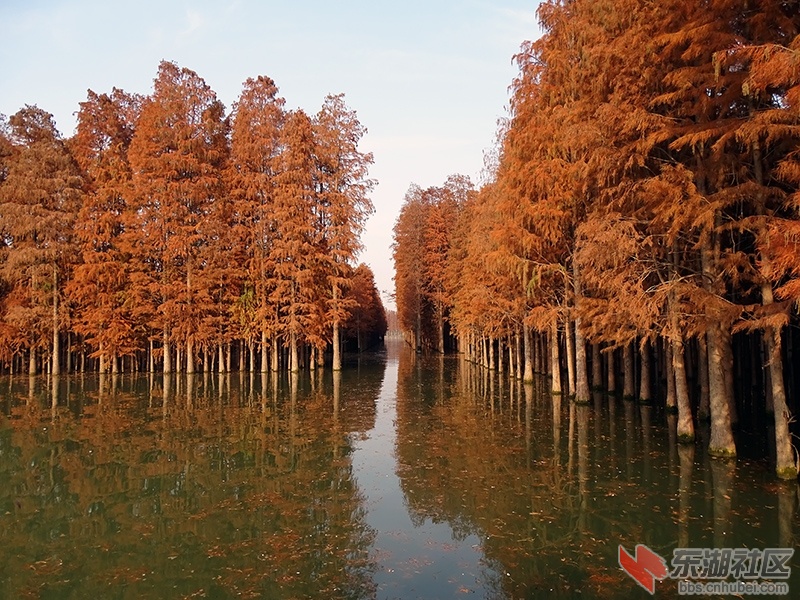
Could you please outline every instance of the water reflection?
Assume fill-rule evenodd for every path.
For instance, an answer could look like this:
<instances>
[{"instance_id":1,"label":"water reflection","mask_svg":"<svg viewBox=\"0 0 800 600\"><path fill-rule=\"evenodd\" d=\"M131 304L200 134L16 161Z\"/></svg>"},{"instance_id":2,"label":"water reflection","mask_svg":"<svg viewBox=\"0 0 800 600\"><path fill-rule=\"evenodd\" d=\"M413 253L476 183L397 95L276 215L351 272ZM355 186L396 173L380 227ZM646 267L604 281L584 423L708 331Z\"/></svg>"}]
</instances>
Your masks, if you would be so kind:
<instances>
[{"instance_id":1,"label":"water reflection","mask_svg":"<svg viewBox=\"0 0 800 600\"><path fill-rule=\"evenodd\" d=\"M427 598L468 596L486 598L581 597L628 598L637 587L617 566L617 547L644 543L668 558L675 547L794 547L798 522L798 486L776 482L765 462L710 460L702 449L708 429L698 428L698 445L677 444L674 420L659 409L596 394L592 406L577 406L566 397L551 396L546 378L524 385L508 373L491 372L455 357L423 356L394 347L388 355L366 359L339 373L319 369L314 374L205 374L192 376L19 377L0 381L0 536L4 543L0 565L0 595L8 597L105 597L112 588L120 598L248 597ZM800 557L793 558L791 588L800 589ZM674 597L677 586L669 581L658 583L658 594Z\"/></svg>"},{"instance_id":2,"label":"water reflection","mask_svg":"<svg viewBox=\"0 0 800 600\"><path fill-rule=\"evenodd\" d=\"M577 406L566 398L547 395L545 379L526 387L457 358L448 365L411 355L399 364L397 410L397 450L398 472L409 511L420 522L446 523L452 531L454 553L464 553L463 537L480 540L485 568L478 592L484 597L524 598L545 595L560 597L631 597L637 585L617 567L617 545L631 547L643 542L669 559L676 546L728 546L763 547L792 545L797 520L796 503L797 486L773 484L767 464L709 460L701 448L676 444L665 414L657 408L611 398L595 398L592 406ZM678 592L675 582L660 582L658 590L668 598ZM791 587L800 587L800 566L795 558Z\"/></svg>"},{"instance_id":3,"label":"water reflection","mask_svg":"<svg viewBox=\"0 0 800 600\"><path fill-rule=\"evenodd\" d=\"M370 553L375 531L366 524L364 498L353 474L352 453L359 435L373 427L385 363L376 360L358 371L318 380L294 378L290 381L234 376L120 376L16 379L4 387L5 416L0 424L0 537L3 541L0 581L2 597L106 597L110 589L120 598L245 597L293 598L302 597L362 598L374 596Z\"/></svg>"}]
</instances>

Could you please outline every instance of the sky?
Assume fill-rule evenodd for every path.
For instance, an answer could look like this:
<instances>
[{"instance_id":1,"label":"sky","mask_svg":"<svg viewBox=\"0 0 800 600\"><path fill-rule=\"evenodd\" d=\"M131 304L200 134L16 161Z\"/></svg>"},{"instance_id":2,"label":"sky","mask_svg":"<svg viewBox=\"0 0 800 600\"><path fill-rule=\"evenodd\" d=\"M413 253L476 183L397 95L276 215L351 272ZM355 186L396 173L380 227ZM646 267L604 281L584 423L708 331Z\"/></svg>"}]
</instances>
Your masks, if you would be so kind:
<instances>
[{"instance_id":1,"label":"sky","mask_svg":"<svg viewBox=\"0 0 800 600\"><path fill-rule=\"evenodd\" d=\"M499 120L507 117L508 89L517 71L512 59L523 41L539 36L535 1L513 0L177 0L1 0L0 5L0 114L10 116L29 103L52 113L59 129L66 138L74 133L76 111L90 89L101 94L115 87L141 94L150 94L160 60L171 60L198 73L230 111L248 77L267 75L275 81L288 108L316 114L327 94L342 93L368 131L360 148L375 155L369 176L379 182L371 196L375 209L362 238L365 248L359 259L371 267L387 308L393 308L392 231L406 192L412 183L425 187L442 185L449 174L467 174L477 185L484 165L484 154L494 147Z\"/></svg>"}]
</instances>

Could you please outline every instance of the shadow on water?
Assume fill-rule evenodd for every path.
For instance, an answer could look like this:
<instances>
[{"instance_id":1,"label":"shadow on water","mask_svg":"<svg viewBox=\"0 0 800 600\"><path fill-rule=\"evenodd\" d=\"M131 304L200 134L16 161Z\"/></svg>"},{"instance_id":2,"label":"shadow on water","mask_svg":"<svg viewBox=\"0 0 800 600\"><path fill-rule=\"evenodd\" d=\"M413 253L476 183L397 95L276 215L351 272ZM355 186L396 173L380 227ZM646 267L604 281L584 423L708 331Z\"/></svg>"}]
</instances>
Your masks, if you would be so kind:
<instances>
[{"instance_id":1,"label":"shadow on water","mask_svg":"<svg viewBox=\"0 0 800 600\"><path fill-rule=\"evenodd\" d=\"M370 551L375 532L365 522L364 498L353 477L351 459L356 438L374 426L376 401L384 375L385 356L356 361L340 374L324 371L292 377L239 374L180 376L74 376L55 380L28 377L2 380L0 391L0 539L0 598L223 598L372 597L374 589Z\"/></svg>"}]
</instances>

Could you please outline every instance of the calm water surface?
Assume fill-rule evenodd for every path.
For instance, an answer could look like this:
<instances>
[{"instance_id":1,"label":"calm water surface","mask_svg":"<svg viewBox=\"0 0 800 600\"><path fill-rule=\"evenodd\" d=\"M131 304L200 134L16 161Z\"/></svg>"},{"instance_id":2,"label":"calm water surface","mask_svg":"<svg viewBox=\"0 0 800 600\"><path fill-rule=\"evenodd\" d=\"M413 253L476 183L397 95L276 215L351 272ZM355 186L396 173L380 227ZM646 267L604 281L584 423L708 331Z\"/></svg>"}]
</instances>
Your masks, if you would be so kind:
<instances>
[{"instance_id":1,"label":"calm water surface","mask_svg":"<svg viewBox=\"0 0 800 600\"><path fill-rule=\"evenodd\" d=\"M44 377L0 380L0 598L422 598L651 597L617 567L617 546L643 543L669 559L675 547L794 547L798 529L797 486L777 483L765 461L712 462L701 448L676 446L673 421L658 410L597 396L593 406L581 407L545 394L543 382L527 387L486 373L456 358L420 357L391 345L388 352L354 360L344 372L289 376L80 377L62 378L56 387ZM674 581L657 583L656 598L676 596ZM800 590L800 557L794 557L790 588Z\"/></svg>"}]
</instances>

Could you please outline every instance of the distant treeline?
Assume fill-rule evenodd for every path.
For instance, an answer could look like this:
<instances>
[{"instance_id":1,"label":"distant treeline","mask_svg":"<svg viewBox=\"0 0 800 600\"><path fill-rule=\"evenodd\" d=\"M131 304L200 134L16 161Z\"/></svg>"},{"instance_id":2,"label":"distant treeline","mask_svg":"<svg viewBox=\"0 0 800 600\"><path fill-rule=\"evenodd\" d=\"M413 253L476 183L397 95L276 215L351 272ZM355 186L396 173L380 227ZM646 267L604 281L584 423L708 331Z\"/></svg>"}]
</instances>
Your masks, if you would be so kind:
<instances>
[{"instance_id":1,"label":"distant treeline","mask_svg":"<svg viewBox=\"0 0 800 600\"><path fill-rule=\"evenodd\" d=\"M341 368L341 347L346 336L358 350L383 337L388 325L370 268L355 264L365 221L373 210L369 195L375 183L367 177L372 156L357 149L365 130L341 95L329 96L313 118L301 110L287 111L273 81L266 76L247 80L229 115L205 81L191 70L162 61L152 93L145 97L115 89L106 95L90 92L79 108L75 136L63 140L48 112L28 105L6 120L0 114L0 366L10 372L93 370L116 372L122 369L180 371L248 369L262 370L313 368L331 354L334 369Z\"/></svg>"},{"instance_id":2,"label":"distant treeline","mask_svg":"<svg viewBox=\"0 0 800 600\"><path fill-rule=\"evenodd\" d=\"M511 116L502 129L490 181L479 190L456 194L451 187L410 190L395 229L396 294L399 321L417 347L444 350L452 336L461 351L490 368L507 369L516 377L532 381L535 370L551 375L552 390L588 403L592 385L647 402L662 398L678 415L677 435L686 443L694 440L697 420L711 419L709 450L714 456L736 456L733 425L765 412L775 424L769 427L778 475L794 479L799 471L790 429L800 384L797 354L800 290L800 12L796 4L778 1L690 3L682 1L576 0L543 2L538 10L543 37L523 45L516 59L520 71L512 86Z\"/></svg>"}]
</instances>

